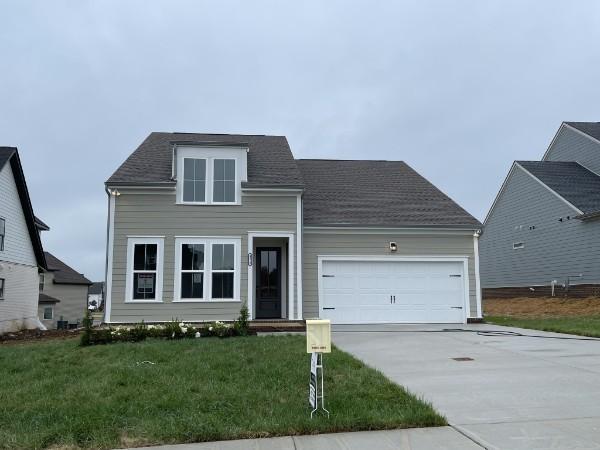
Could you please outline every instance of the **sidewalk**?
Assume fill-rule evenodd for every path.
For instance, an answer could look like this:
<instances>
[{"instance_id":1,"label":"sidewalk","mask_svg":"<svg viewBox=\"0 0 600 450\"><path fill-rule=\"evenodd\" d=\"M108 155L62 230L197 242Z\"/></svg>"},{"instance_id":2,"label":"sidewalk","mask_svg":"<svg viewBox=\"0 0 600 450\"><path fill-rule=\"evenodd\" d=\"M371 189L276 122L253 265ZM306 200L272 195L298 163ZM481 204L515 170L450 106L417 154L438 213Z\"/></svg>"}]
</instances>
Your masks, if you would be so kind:
<instances>
[{"instance_id":1,"label":"sidewalk","mask_svg":"<svg viewBox=\"0 0 600 450\"><path fill-rule=\"evenodd\" d=\"M358 432L272 438L213 442L149 447L136 450L362 450L366 449L389 450L481 450L481 447L451 427L439 427L435 428L423 428L396 430Z\"/></svg>"}]
</instances>

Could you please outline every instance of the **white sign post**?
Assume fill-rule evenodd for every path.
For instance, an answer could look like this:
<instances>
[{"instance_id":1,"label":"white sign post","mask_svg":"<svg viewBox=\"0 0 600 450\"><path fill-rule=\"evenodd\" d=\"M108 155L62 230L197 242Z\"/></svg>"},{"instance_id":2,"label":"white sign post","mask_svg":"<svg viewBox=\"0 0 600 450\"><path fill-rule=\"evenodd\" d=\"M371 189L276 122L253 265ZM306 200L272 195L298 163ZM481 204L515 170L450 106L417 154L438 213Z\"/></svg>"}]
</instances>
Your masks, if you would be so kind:
<instances>
[{"instance_id":1,"label":"white sign post","mask_svg":"<svg viewBox=\"0 0 600 450\"><path fill-rule=\"evenodd\" d=\"M307 352L311 353L310 379L309 386L309 403L312 409L311 414L311 419L316 411L320 408L327 413L328 418L330 413L324 406L324 385L323 362L323 352L331 352L330 339L330 321L326 320L307 320Z\"/></svg>"}]
</instances>

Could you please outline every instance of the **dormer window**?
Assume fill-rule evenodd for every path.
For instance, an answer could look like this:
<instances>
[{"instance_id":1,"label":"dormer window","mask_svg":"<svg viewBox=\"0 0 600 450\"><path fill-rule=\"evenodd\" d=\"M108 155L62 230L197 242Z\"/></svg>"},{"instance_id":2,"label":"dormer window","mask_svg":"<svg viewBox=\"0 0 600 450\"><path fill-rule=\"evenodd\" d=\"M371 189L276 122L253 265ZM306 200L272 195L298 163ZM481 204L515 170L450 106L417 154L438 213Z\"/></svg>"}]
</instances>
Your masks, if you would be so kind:
<instances>
[{"instance_id":1,"label":"dormer window","mask_svg":"<svg viewBox=\"0 0 600 450\"><path fill-rule=\"evenodd\" d=\"M177 147L176 169L177 187L177 203L197 205L220 205L239 204L241 195L241 184L246 178L246 148L226 147L186 147Z\"/></svg>"}]
</instances>

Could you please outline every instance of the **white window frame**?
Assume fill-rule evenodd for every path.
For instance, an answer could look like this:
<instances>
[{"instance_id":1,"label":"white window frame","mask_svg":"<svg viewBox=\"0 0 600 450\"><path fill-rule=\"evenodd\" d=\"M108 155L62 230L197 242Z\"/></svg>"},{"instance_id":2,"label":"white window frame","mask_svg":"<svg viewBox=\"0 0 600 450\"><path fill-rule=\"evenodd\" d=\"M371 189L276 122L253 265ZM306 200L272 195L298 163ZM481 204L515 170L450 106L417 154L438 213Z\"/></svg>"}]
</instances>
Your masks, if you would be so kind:
<instances>
[{"instance_id":1,"label":"white window frame","mask_svg":"<svg viewBox=\"0 0 600 450\"><path fill-rule=\"evenodd\" d=\"M513 250L524 249L525 247L525 243L521 241L519 242L513 242Z\"/></svg>"},{"instance_id":2,"label":"white window frame","mask_svg":"<svg viewBox=\"0 0 600 450\"><path fill-rule=\"evenodd\" d=\"M54 320L54 306L44 306L42 316L43 320ZM51 317L50 318L46 318L46 310L49 309L50 309L51 313Z\"/></svg>"},{"instance_id":3,"label":"white window frame","mask_svg":"<svg viewBox=\"0 0 600 450\"><path fill-rule=\"evenodd\" d=\"M176 203L183 205L221 205L228 206L241 204L241 183L246 180L247 176L245 166L247 162L247 148L243 147L177 147L176 170L176 176L177 180L176 191ZM205 198L205 202L188 202L183 200L184 180L184 159L204 159L206 163ZM219 202L213 201L214 179L214 159L235 160L235 196L233 202Z\"/></svg>"},{"instance_id":4,"label":"white window frame","mask_svg":"<svg viewBox=\"0 0 600 450\"><path fill-rule=\"evenodd\" d=\"M241 238L237 237L226 237L228 238L214 237L181 236L175 238L175 254L174 289L173 302L178 303L220 303L241 302L240 288L241 284ZM204 244L204 265L203 298L194 298L196 299L181 298L181 249L183 244ZM234 244L234 298L230 299L212 298L212 244ZM215 273L226 272L232 272L224 270L216 270Z\"/></svg>"},{"instance_id":5,"label":"white window frame","mask_svg":"<svg viewBox=\"0 0 600 450\"><path fill-rule=\"evenodd\" d=\"M127 252L126 284L125 303L162 303L163 299L163 281L164 259L164 237L149 236L145 237L140 236L138 237L128 237ZM157 244L157 250L156 283L156 292L155 299L133 299L134 273L133 269L134 249L136 244Z\"/></svg>"}]
</instances>

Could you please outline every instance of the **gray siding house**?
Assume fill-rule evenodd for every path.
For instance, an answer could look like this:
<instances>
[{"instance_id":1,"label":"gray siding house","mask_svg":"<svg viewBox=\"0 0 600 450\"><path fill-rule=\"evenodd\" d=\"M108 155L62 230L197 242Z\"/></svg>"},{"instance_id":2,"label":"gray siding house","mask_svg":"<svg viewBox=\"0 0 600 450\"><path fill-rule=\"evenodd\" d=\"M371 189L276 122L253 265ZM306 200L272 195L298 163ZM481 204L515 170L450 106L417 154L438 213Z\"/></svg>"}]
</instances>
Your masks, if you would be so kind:
<instances>
[{"instance_id":1,"label":"gray siding house","mask_svg":"<svg viewBox=\"0 0 600 450\"><path fill-rule=\"evenodd\" d=\"M40 292L39 307L39 318L48 329L56 329L59 321L65 322L66 326L75 327L81 325L87 307L88 289L92 282L69 266L48 252L44 252L47 263L47 270L41 274L39 288Z\"/></svg>"},{"instance_id":2,"label":"gray siding house","mask_svg":"<svg viewBox=\"0 0 600 450\"><path fill-rule=\"evenodd\" d=\"M45 268L46 263L36 221L32 208L24 175L17 149L10 147L0 147L0 333L29 328L44 328L39 321L37 312L39 291L38 284L38 272Z\"/></svg>"},{"instance_id":3,"label":"gray siding house","mask_svg":"<svg viewBox=\"0 0 600 450\"><path fill-rule=\"evenodd\" d=\"M600 123L565 122L560 127L541 161L515 161L486 218L480 244L481 258L481 277L484 297L505 297L551 295L587 296L600 294L600 264L597 259L600 246L600 161Z\"/></svg>"},{"instance_id":4,"label":"gray siding house","mask_svg":"<svg viewBox=\"0 0 600 450\"><path fill-rule=\"evenodd\" d=\"M461 323L481 317L478 260L478 221L403 162L372 161L295 160L284 136L171 133L151 133L106 182L109 210L105 305L105 323L160 322L176 319L194 322L235 319L245 303L253 320L301 320L314 317L329 318L335 323L422 322Z\"/></svg>"}]
</instances>

